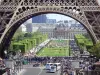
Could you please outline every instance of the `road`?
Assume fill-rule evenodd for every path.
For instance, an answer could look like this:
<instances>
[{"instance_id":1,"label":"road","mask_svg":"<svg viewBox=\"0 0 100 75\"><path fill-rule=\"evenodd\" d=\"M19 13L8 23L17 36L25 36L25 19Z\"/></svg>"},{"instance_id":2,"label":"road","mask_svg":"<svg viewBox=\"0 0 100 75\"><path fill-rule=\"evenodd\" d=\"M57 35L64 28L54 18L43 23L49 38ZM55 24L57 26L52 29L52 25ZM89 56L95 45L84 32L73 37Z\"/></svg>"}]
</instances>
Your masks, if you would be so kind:
<instances>
[{"instance_id":1,"label":"road","mask_svg":"<svg viewBox=\"0 0 100 75\"><path fill-rule=\"evenodd\" d=\"M28 65L24 67L25 71L20 75L60 75L60 71L58 71L55 73L49 73L46 69L45 71L44 67L32 67L32 65Z\"/></svg>"}]
</instances>

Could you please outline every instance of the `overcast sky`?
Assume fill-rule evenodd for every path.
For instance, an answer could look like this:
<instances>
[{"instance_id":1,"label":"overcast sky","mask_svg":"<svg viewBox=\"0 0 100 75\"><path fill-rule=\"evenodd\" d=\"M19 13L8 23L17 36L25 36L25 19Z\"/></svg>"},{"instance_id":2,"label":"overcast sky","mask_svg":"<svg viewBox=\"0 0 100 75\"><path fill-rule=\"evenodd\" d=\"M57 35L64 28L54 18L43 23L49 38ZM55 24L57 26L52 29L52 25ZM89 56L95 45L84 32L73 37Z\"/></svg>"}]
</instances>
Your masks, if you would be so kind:
<instances>
[{"instance_id":1,"label":"overcast sky","mask_svg":"<svg viewBox=\"0 0 100 75\"><path fill-rule=\"evenodd\" d=\"M57 21L64 20L71 20L73 19L69 17L64 15L59 14L55 14L51 13L52 14L47 14L47 17L50 19L56 19Z\"/></svg>"}]
</instances>

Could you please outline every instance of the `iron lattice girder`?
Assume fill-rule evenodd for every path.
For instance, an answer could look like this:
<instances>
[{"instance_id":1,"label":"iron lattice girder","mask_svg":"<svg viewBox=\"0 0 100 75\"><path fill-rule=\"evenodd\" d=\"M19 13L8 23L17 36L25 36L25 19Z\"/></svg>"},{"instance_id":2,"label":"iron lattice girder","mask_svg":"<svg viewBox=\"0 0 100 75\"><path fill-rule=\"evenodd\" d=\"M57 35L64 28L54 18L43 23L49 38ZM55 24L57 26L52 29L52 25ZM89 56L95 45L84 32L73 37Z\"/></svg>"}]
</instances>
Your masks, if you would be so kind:
<instances>
[{"instance_id":1,"label":"iron lattice girder","mask_svg":"<svg viewBox=\"0 0 100 75\"><path fill-rule=\"evenodd\" d=\"M87 11L86 10L90 11L89 10L95 11L93 10L100 10L100 9L97 2L94 0L23 0L24 1L21 0L2 0L2 2L0 4L0 8L1 12L3 10L11 11L15 11L20 3L22 1L20 8L24 7L28 8L32 8L39 7L40 5L40 7L44 6L48 7L47 6L62 7L66 9L66 8L71 9L73 9L78 10L76 9L80 10L77 8L81 7L83 10Z\"/></svg>"},{"instance_id":2,"label":"iron lattice girder","mask_svg":"<svg viewBox=\"0 0 100 75\"><path fill-rule=\"evenodd\" d=\"M13 14L12 12L6 11L0 11L0 34L3 30L4 32L4 30L6 27L6 26L9 22Z\"/></svg>"},{"instance_id":3,"label":"iron lattice girder","mask_svg":"<svg viewBox=\"0 0 100 75\"><path fill-rule=\"evenodd\" d=\"M98 11L85 11L85 14L87 18L90 25L91 25L94 32L97 38L100 39L100 37L97 36L100 35L100 10Z\"/></svg>"},{"instance_id":4,"label":"iron lattice girder","mask_svg":"<svg viewBox=\"0 0 100 75\"><path fill-rule=\"evenodd\" d=\"M54 4L59 5L72 6L98 6L98 2L97 4L96 0L23 0L23 4L26 5L44 5L45 4L50 5ZM20 0L2 0L1 5L12 6L16 6L22 1Z\"/></svg>"}]
</instances>

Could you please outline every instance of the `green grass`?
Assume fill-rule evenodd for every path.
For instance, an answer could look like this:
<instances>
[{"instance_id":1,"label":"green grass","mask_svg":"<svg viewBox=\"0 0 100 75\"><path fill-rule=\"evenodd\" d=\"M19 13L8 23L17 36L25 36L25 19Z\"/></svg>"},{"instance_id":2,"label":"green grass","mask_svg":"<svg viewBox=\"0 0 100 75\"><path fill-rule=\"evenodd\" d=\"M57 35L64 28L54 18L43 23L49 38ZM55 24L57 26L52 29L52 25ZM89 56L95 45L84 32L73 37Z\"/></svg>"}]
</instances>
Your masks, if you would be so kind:
<instances>
[{"instance_id":1,"label":"green grass","mask_svg":"<svg viewBox=\"0 0 100 75\"><path fill-rule=\"evenodd\" d=\"M56 47L50 48L51 47L46 47L40 50L37 54L37 56L44 56L42 57L47 56L51 57L60 56L69 56L69 46L66 45L66 47L59 47L61 48ZM59 41L59 40L57 42L63 42L61 43L65 42L69 42L67 41ZM55 42L55 41L56 40L52 41L50 42Z\"/></svg>"},{"instance_id":2,"label":"green grass","mask_svg":"<svg viewBox=\"0 0 100 75\"><path fill-rule=\"evenodd\" d=\"M43 48L38 54L38 56L69 56L69 49L67 48Z\"/></svg>"}]
</instances>

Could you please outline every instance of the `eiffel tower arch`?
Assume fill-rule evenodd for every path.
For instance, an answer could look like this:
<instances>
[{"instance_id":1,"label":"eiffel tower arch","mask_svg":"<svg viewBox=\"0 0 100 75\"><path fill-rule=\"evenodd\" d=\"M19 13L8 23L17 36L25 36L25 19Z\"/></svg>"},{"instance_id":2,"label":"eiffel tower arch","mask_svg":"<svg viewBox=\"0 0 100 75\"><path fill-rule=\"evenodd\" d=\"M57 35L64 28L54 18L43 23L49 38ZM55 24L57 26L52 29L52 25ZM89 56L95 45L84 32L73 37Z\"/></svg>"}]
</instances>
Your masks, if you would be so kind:
<instances>
[{"instance_id":1,"label":"eiffel tower arch","mask_svg":"<svg viewBox=\"0 0 100 75\"><path fill-rule=\"evenodd\" d=\"M100 21L100 8L97 1L95 0L1 0L0 5L0 18L1 16L0 21L0 52L1 52L0 56L3 56L4 54L4 50L8 47L13 36L15 32L22 23L26 21L26 20L30 18L41 14L50 13L55 13L62 14L66 16L69 16L73 18L82 24L86 29L90 35L94 43L96 43L99 39L100 41L100 25L99 27Z\"/></svg>"}]
</instances>

